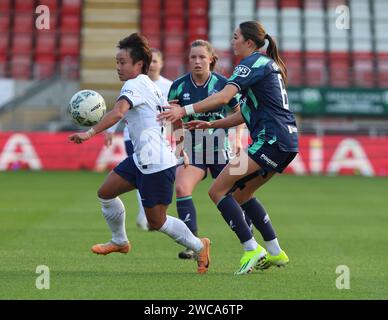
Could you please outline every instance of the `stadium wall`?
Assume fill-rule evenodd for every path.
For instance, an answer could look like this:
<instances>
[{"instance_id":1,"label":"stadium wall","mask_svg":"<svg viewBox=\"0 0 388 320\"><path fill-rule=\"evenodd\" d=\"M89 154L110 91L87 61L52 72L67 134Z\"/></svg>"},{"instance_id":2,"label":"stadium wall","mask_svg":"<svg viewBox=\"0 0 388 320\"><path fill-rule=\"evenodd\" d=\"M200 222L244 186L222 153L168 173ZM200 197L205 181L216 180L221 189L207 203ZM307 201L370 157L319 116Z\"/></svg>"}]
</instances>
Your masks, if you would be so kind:
<instances>
[{"instance_id":1,"label":"stadium wall","mask_svg":"<svg viewBox=\"0 0 388 320\"><path fill-rule=\"evenodd\" d=\"M0 171L9 170L85 170L102 171L110 169L125 157L124 144L120 135L116 135L110 148L104 147L103 135L98 135L91 140L81 145L70 143L67 139L69 133L58 133L36 132L32 133L2 132L0 136ZM345 175L388 176L388 137L352 136L342 135L326 136L302 135L300 139L300 152L285 172L292 174ZM246 140L245 145L250 141Z\"/></svg>"}]
</instances>

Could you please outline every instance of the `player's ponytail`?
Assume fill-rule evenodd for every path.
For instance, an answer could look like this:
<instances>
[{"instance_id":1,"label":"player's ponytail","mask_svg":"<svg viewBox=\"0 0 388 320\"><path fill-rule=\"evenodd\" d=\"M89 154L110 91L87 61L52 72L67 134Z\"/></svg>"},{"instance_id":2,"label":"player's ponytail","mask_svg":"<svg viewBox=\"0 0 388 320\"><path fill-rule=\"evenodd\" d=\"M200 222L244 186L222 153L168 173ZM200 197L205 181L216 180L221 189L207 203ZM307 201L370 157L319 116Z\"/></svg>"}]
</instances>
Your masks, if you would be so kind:
<instances>
[{"instance_id":1,"label":"player's ponytail","mask_svg":"<svg viewBox=\"0 0 388 320\"><path fill-rule=\"evenodd\" d=\"M268 56L274 60L279 67L284 83L287 84L287 70L285 65L283 61L280 57L279 52L277 46L275 42L271 36L267 34L265 34L265 39L267 39L269 43L266 52L267 56Z\"/></svg>"},{"instance_id":2,"label":"player's ponytail","mask_svg":"<svg viewBox=\"0 0 388 320\"><path fill-rule=\"evenodd\" d=\"M286 67L279 54L278 49L275 42L271 36L267 34L263 26L260 22L256 21L246 21L239 24L240 31L245 40L252 40L255 44L258 49L262 48L265 44L265 39L269 40L268 41L268 46L266 52L267 56L274 60L279 67L282 77L286 85L287 82L287 72Z\"/></svg>"}]
</instances>

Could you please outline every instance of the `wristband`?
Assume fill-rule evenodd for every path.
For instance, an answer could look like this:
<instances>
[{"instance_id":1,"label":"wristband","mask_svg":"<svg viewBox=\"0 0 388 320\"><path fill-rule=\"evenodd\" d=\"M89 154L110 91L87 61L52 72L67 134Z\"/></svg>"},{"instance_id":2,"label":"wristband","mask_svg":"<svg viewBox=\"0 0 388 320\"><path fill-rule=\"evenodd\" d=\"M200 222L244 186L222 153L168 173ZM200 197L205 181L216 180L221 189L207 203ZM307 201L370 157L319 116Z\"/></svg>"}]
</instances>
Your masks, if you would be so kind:
<instances>
[{"instance_id":1,"label":"wristband","mask_svg":"<svg viewBox=\"0 0 388 320\"><path fill-rule=\"evenodd\" d=\"M184 106L184 107L186 114L186 115L190 115L195 114L195 110L194 109L193 104L191 104Z\"/></svg>"},{"instance_id":2,"label":"wristband","mask_svg":"<svg viewBox=\"0 0 388 320\"><path fill-rule=\"evenodd\" d=\"M87 132L86 130L86 133L88 137L89 138L90 138L96 134L96 133L94 128L90 128Z\"/></svg>"}]
</instances>

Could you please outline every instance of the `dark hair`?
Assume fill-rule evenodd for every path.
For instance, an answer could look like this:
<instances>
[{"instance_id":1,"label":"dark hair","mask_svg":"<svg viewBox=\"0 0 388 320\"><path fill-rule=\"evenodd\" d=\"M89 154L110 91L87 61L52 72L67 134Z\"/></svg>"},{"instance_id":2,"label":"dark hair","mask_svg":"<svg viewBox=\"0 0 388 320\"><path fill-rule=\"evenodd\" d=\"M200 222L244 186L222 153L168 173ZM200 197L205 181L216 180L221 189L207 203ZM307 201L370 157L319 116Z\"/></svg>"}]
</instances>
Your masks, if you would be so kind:
<instances>
[{"instance_id":1,"label":"dark hair","mask_svg":"<svg viewBox=\"0 0 388 320\"><path fill-rule=\"evenodd\" d=\"M213 71L218 60L218 56L215 50L211 44L211 43L205 40L199 39L197 39L191 43L190 48L199 47L205 47L207 50L212 60L212 61L210 64L210 71Z\"/></svg>"},{"instance_id":2,"label":"dark hair","mask_svg":"<svg viewBox=\"0 0 388 320\"><path fill-rule=\"evenodd\" d=\"M152 53L150 48L148 44L148 40L143 36L136 33L134 33L129 36L119 41L117 48L127 50L130 57L131 57L133 64L137 63L139 61L143 61L142 73L147 75L150 64L152 60Z\"/></svg>"},{"instance_id":3,"label":"dark hair","mask_svg":"<svg viewBox=\"0 0 388 320\"><path fill-rule=\"evenodd\" d=\"M240 31L245 40L252 40L256 44L257 48L262 48L265 44L265 39L267 39L269 43L266 52L267 56L273 59L279 67L283 79L286 85L287 83L287 70L285 65L283 61L280 57L279 52L277 46L275 42L271 36L267 34L263 26L260 22L256 21L247 21L239 24Z\"/></svg>"}]
</instances>

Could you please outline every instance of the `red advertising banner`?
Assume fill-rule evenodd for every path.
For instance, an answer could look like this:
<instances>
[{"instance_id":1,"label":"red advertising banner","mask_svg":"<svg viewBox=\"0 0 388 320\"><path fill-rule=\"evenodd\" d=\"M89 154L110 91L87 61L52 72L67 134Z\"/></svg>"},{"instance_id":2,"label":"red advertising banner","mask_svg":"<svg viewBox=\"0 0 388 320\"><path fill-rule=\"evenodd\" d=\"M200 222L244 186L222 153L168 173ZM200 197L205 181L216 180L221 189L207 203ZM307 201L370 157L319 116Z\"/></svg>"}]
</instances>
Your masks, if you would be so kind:
<instances>
[{"instance_id":1,"label":"red advertising banner","mask_svg":"<svg viewBox=\"0 0 388 320\"><path fill-rule=\"evenodd\" d=\"M0 136L0 170L17 170L21 169L40 170L78 170L82 169L100 171L110 169L126 157L122 136L119 134L114 137L112 144L109 148L105 148L103 135L98 135L83 144L77 145L68 141L67 138L70 133L60 133L38 132L29 133L23 132L2 132ZM388 176L388 137L350 136L327 136L319 137L311 135L300 135L300 152L285 172L296 174L335 174L378 176Z\"/></svg>"}]
</instances>

